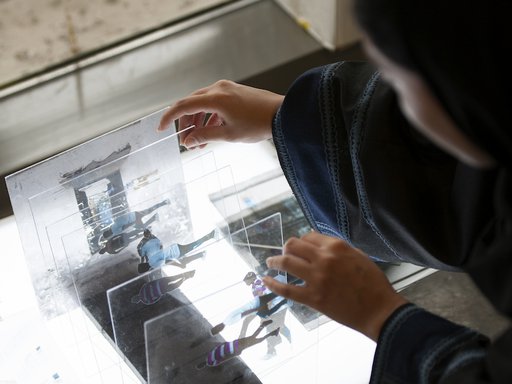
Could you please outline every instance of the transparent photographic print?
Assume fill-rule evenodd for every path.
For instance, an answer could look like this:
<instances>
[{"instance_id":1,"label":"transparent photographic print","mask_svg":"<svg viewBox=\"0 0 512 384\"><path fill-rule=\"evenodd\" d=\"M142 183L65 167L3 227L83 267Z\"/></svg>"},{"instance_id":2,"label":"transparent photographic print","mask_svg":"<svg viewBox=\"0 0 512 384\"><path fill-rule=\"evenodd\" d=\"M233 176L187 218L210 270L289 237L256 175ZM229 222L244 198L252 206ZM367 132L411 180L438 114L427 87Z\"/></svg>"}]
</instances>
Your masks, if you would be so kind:
<instances>
[{"instance_id":1,"label":"transparent photographic print","mask_svg":"<svg viewBox=\"0 0 512 384\"><path fill-rule=\"evenodd\" d=\"M6 180L24 253L41 314L48 332L65 355L66 359L83 382L126 382L130 376L121 367L122 361L99 326L97 320L79 306L80 299L73 285L73 278L62 244L62 236L85 226L89 228L88 233L94 232L103 233L103 227L108 226L109 218L105 213L115 215L133 204L144 199L144 188L158 180L166 172L173 172L173 185L183 180L183 174L178 140L175 132L157 133L156 128L163 111L159 111L9 176ZM90 236L86 238L90 252L99 238ZM136 163L126 159L129 155L139 159ZM58 200L59 194L65 190L64 199ZM77 190L75 182L84 183ZM40 205L30 205L37 201Z\"/></svg>"},{"instance_id":2,"label":"transparent photographic print","mask_svg":"<svg viewBox=\"0 0 512 384\"><path fill-rule=\"evenodd\" d=\"M283 272L275 271L269 271L266 265L266 258L273 256L282 254L283 244L282 219L279 212L251 224L231 234L232 244L236 251L254 271L254 275L248 276L247 281L253 278L258 278L261 284L260 276L264 273L274 275L281 274L286 282L286 276Z\"/></svg>"},{"instance_id":3,"label":"transparent photographic print","mask_svg":"<svg viewBox=\"0 0 512 384\"><path fill-rule=\"evenodd\" d=\"M168 231L186 233L190 228L190 221L188 215L188 204L185 193L181 190L181 168L175 168L160 175L154 180L137 189L125 189L112 196L116 197L121 192L126 200L126 204L116 209L108 207L99 212L88 206L67 217L64 221L54 223L49 226L43 227L45 220L50 217L53 207L64 205L76 195L64 187L29 199L33 212L37 212L38 233L42 244L45 239L46 251L53 260L54 266L43 274L43 279L35 282L49 283L45 278L56 274L60 279L59 271L62 267L62 246L58 244L62 232L66 233L75 228L79 228L76 232L81 232L77 239L79 245L86 240L88 250L76 254L70 265L73 270L80 264L89 262L92 255L96 257L105 254L117 254L121 258L123 254L123 250L143 235L143 231L146 226L158 225L161 219L165 224ZM93 172L92 180L101 179L103 167ZM48 310L59 313L59 309L50 305ZM43 205L49 209L41 209L42 198L47 203ZM83 183L87 180L72 181ZM128 164L131 159L123 159ZM163 145L165 141L157 144ZM169 214L171 208L173 215ZM133 159L135 164L138 159ZM84 175L79 179L85 179ZM48 308L45 302L44 308ZM138 157L134 154L129 156Z\"/></svg>"},{"instance_id":4,"label":"transparent photographic print","mask_svg":"<svg viewBox=\"0 0 512 384\"><path fill-rule=\"evenodd\" d=\"M146 221L128 226L116 236L111 227L105 229L102 236L106 240L100 244L99 251L92 252L87 236L88 227L82 227L62 237L62 244L66 254L66 264L71 270L71 287L75 290L82 308L115 343L130 365L144 378L146 374L142 323L147 320L189 302L177 288L186 281L194 283L197 275L203 283L198 292L201 297L214 285L206 283L209 275L201 271L205 262L212 258L213 264L222 265L226 262L223 251L215 251L223 240L229 242L229 227L224 216L228 212L239 212L238 201L235 196L219 207L226 211L221 211L209 201L209 195L223 189L234 187L230 168L226 167L183 184L177 184L169 191L139 204L141 209L133 205L134 211L142 217L150 216ZM115 223L125 222L126 211L112 217ZM117 237L126 242L109 246L108 241ZM134 300L137 293L141 300ZM159 215L155 221L150 218ZM196 161L204 161L203 156ZM207 278L200 278L204 273Z\"/></svg>"},{"instance_id":5,"label":"transparent photographic print","mask_svg":"<svg viewBox=\"0 0 512 384\"><path fill-rule=\"evenodd\" d=\"M168 311L191 303L178 289L193 283L193 279L196 271L192 268L185 271L169 271L163 268L159 268L121 284L107 291L108 305L116 345L119 351L128 363L137 370L143 379L147 376L146 369L145 346L143 325L145 321L156 317Z\"/></svg>"},{"instance_id":6,"label":"transparent photographic print","mask_svg":"<svg viewBox=\"0 0 512 384\"><path fill-rule=\"evenodd\" d=\"M260 280L263 275L270 275L283 282L287 281L287 275L281 272L267 269L265 258L281 253L283 241L280 213L278 213L231 234L232 248L223 251L223 265L230 265L229 269L217 266L217 271L213 271L213 265L208 270L210 274L203 287L210 287L209 294L201 298L197 294L197 289L189 289L190 285L180 288L181 292L190 299L191 303L145 323L146 345L149 383L229 383L234 382L255 383L266 382L271 379L274 371L285 362L289 364L295 355L305 350L314 351L313 347L318 340L318 330L309 330L288 311L292 302L269 291ZM309 376L315 378L314 368L308 367ZM210 282L217 282L213 288Z\"/></svg>"},{"instance_id":7,"label":"transparent photographic print","mask_svg":"<svg viewBox=\"0 0 512 384\"><path fill-rule=\"evenodd\" d=\"M228 383L232 382L257 383L262 383L248 366L240 359L236 357L213 369L204 369L204 364L210 351L225 341L221 335L212 336L210 332L212 325L194 306L185 306L145 324L148 362L148 383L192 383L196 384L207 383Z\"/></svg>"},{"instance_id":8,"label":"transparent photographic print","mask_svg":"<svg viewBox=\"0 0 512 384\"><path fill-rule=\"evenodd\" d=\"M155 172L162 173L171 169L176 169L181 172L180 161L180 153L177 136L172 131L168 134L157 134L156 127L163 111L158 111L141 119L7 177L6 181L29 270L43 315L48 318L59 314L59 303L49 301L49 292L59 279L59 265L54 258L53 252L47 239L46 226L74 214L79 213L79 223L83 223L95 214L85 205L83 188L90 184L93 204L99 209L105 204L94 197L94 191L102 188L109 189L108 183L116 186L110 189L113 198L109 204L114 207L122 207L125 201L120 184L119 172L125 185ZM128 154L138 154L139 162L126 161ZM152 150L142 151L149 146L153 146ZM166 142L159 146L154 143ZM95 181L100 183L94 187ZM176 177L180 179L179 172Z\"/></svg>"},{"instance_id":9,"label":"transparent photographic print","mask_svg":"<svg viewBox=\"0 0 512 384\"><path fill-rule=\"evenodd\" d=\"M60 264L59 274L48 291L49 301L59 308L59 314L55 314L51 319L46 319L45 329L53 340L58 341L58 347L63 355L62 363L69 365L79 379L85 383L102 382L119 382L123 380L123 374L121 368L122 359L114 350L103 332L98 326L97 320L79 306L80 298L73 287L73 280L72 273L67 262Z\"/></svg>"},{"instance_id":10,"label":"transparent photographic print","mask_svg":"<svg viewBox=\"0 0 512 384\"><path fill-rule=\"evenodd\" d=\"M108 188L108 183L99 193L91 194L87 207L79 210L46 226L46 239L54 262L57 268L61 263L66 262L66 256L62 244L62 239L64 235L83 228L86 232L91 254L102 253L115 254L120 253L129 243L142 237L144 227L149 226L154 222L163 218L167 227L173 227L178 232L183 225L190 224L186 195L183 190L183 185L180 181L183 174L180 163L173 168L162 174L153 171L149 177L144 176L143 183L140 177L136 179L138 183L130 182L124 190L118 189L118 193L112 193ZM204 174L213 172L216 168L215 158L210 151L183 164L184 176L187 180L192 180ZM140 212L133 207L128 208L127 195L132 203L138 197L153 196L139 204ZM109 198L113 196L117 201L119 194L123 196L124 204L113 204ZM160 190L172 187L166 194L160 194ZM168 212L173 212L171 217Z\"/></svg>"},{"instance_id":11,"label":"transparent photographic print","mask_svg":"<svg viewBox=\"0 0 512 384\"><path fill-rule=\"evenodd\" d=\"M291 372L300 378L300 382L316 382L316 363L318 336L318 329L309 332L291 313L287 313L287 304L280 305L284 298L278 298L278 304L274 304L275 311L261 304L254 304L255 298L244 281L230 286L190 305L184 306L153 320L148 321L145 325L149 383L230 383L234 382L253 383L281 382ZM308 364L303 364L304 357L309 360Z\"/></svg>"}]
</instances>

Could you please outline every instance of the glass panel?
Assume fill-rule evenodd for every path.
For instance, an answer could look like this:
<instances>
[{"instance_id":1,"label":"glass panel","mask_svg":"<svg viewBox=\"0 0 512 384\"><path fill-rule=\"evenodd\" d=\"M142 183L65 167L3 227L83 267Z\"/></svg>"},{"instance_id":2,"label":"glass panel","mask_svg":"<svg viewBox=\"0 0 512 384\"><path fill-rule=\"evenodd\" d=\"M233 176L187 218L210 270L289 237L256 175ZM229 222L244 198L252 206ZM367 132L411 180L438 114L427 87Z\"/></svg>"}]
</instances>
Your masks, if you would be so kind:
<instances>
[{"instance_id":1,"label":"glass panel","mask_svg":"<svg viewBox=\"0 0 512 384\"><path fill-rule=\"evenodd\" d=\"M181 181L177 175L184 173L185 180L191 180L216 170L216 162L212 152L206 152L183 163L183 173L180 164L175 168L167 171L162 174L153 173L147 177L138 178L136 182L130 182L125 190L119 190L115 193L108 187L108 183L103 183L103 188L90 196L88 207L83 208L68 216L46 226L46 238L43 240L48 242L50 251L57 266L66 261L65 252L62 245L62 237L66 234L84 227L87 233L88 243L92 253L107 251L105 245L116 246L128 245L128 241L122 241L124 238L133 241L143 234L136 225L124 231L124 233L120 239L117 232L108 245L102 233L114 225L114 218L118 216L116 233L122 220L127 220L128 211L127 207L126 196L134 196L139 189L139 195L150 196L160 189ZM145 225L150 225L153 221L157 221L162 215L162 210L158 210L159 205L167 201L163 196L160 201L156 198L146 200L146 208L142 203L142 208L138 215ZM172 209L174 214L171 220L166 213L167 220L166 225L172 225L170 221L185 222L175 213L180 210L176 205L181 199L173 198L168 200L175 203ZM119 201L119 195L123 196L123 202L116 205L115 201ZM181 217L185 214L182 207ZM92 216L90 211L95 212ZM176 193L180 193L177 188Z\"/></svg>"},{"instance_id":2,"label":"glass panel","mask_svg":"<svg viewBox=\"0 0 512 384\"><path fill-rule=\"evenodd\" d=\"M150 115L139 123L123 128L124 136L115 135L109 142L111 147L114 139L121 143L121 149L110 153L107 157L95 155L95 150L104 153L109 152L102 148L106 143L102 140L90 142L68 153L63 154L34 168L32 172L34 176L46 177L44 191L34 195L27 200L34 225L25 236L30 238L32 251L27 254L36 292L45 316L56 312L40 293L57 278L62 264L65 259L60 242L61 235L77 228L86 227L89 246L92 252L98 252L103 231L113 224L113 218L130 209L135 209L132 205L171 188L184 179L181 164L177 135L171 135L144 147L131 151L132 141L139 138L131 129L143 129L150 126L154 129L156 122L155 115ZM28 241L22 237L24 248ZM140 206L141 210L150 207L149 202L147 207Z\"/></svg>"},{"instance_id":3,"label":"glass panel","mask_svg":"<svg viewBox=\"0 0 512 384\"><path fill-rule=\"evenodd\" d=\"M229 227L221 211L208 200L211 194L234 185L230 168L227 167L210 173L184 184L177 184L169 191L131 207L139 214L144 211L149 218L139 226L129 227L118 235L112 237L104 236L109 229L104 231L101 238L108 241L101 243L99 252L91 248L88 236L89 227L85 226L62 237L62 244L67 258L66 263L71 271L71 282L76 291L82 308L115 343L130 365L136 369L142 377L146 377L146 361L144 353L143 322L162 314L179 305L189 303L189 297L203 296L208 288L216 285L210 281L214 279L219 268L225 269L224 249L229 241ZM119 219L134 211L120 213L112 217L115 223L119 223ZM187 297L181 294L182 288L190 286ZM114 239L115 243L109 248L108 243ZM195 161L205 161L204 155ZM154 183L165 182L162 177ZM231 204L237 204L237 199L232 199ZM229 212L234 211L235 207L229 207ZM227 210L228 201L223 205Z\"/></svg>"},{"instance_id":4,"label":"glass panel","mask_svg":"<svg viewBox=\"0 0 512 384\"><path fill-rule=\"evenodd\" d=\"M315 382L316 374L315 365L318 337L318 327L307 327L287 309L294 303L268 291L262 284L260 278L262 274L271 274L281 281L287 281L286 274L266 269L265 258L282 252L281 214L277 213L232 234L232 249L225 251L223 256L230 259L223 262L215 280L216 286L202 291L207 295L202 298L189 296L186 287L181 291L190 299L189 303L145 323L146 348L149 383L229 383L239 380L245 383L269 382L278 378L281 382L287 369L298 369L294 362L301 364L306 355L312 360L308 362L306 371L302 366L300 381Z\"/></svg>"},{"instance_id":5,"label":"glass panel","mask_svg":"<svg viewBox=\"0 0 512 384\"><path fill-rule=\"evenodd\" d=\"M232 242L233 246L237 252L255 272L261 275L264 271L268 272L265 262L268 257L278 255L282 253L283 241L282 222L280 213L276 213L268 217L260 220L243 229L237 231L232 234ZM285 274L281 272L285 280L286 280ZM275 274L281 273L279 271L275 271Z\"/></svg>"},{"instance_id":6,"label":"glass panel","mask_svg":"<svg viewBox=\"0 0 512 384\"><path fill-rule=\"evenodd\" d=\"M25 255L45 323L49 333L69 360L78 376L88 382L102 382L108 378L120 383L126 375L122 370L120 357L107 340L97 318L78 306L81 299L76 292L72 275L62 242L62 236L79 228L87 234L82 239L89 251L98 253L98 245L104 230L113 224L114 219L130 208L144 210L157 203L158 194L184 179L177 137L174 133L157 134L155 130L163 110L148 116L8 177L11 199L16 205L16 218ZM175 221L182 222L176 214ZM168 218L170 224L174 219Z\"/></svg>"},{"instance_id":7,"label":"glass panel","mask_svg":"<svg viewBox=\"0 0 512 384\"><path fill-rule=\"evenodd\" d=\"M257 312L244 315L244 313L259 308L250 290L243 282L228 287L192 304L184 306L145 323L146 349L148 360L149 383L229 383L233 382L256 383L282 382L283 377L296 377L298 382L316 383L318 329L309 332L283 305L280 310L267 316ZM219 331L219 324L225 324L223 329Z\"/></svg>"}]
</instances>

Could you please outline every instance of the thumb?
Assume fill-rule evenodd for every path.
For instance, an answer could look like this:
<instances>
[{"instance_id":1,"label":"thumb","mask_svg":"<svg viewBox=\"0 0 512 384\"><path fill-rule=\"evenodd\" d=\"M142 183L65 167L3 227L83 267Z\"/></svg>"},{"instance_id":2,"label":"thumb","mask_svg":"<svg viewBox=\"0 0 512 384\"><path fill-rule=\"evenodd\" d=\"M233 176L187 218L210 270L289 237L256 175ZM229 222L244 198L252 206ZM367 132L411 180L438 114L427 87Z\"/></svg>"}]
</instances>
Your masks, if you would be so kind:
<instances>
[{"instance_id":1,"label":"thumb","mask_svg":"<svg viewBox=\"0 0 512 384\"><path fill-rule=\"evenodd\" d=\"M205 144L205 139L199 135L195 135L189 134L185 139L183 143L184 146L188 149L189 149L200 146L200 145Z\"/></svg>"},{"instance_id":2,"label":"thumb","mask_svg":"<svg viewBox=\"0 0 512 384\"><path fill-rule=\"evenodd\" d=\"M188 149L204 145L210 142L217 141L226 141L226 126L207 126L201 129L197 129L190 133L184 140L183 145Z\"/></svg>"}]
</instances>

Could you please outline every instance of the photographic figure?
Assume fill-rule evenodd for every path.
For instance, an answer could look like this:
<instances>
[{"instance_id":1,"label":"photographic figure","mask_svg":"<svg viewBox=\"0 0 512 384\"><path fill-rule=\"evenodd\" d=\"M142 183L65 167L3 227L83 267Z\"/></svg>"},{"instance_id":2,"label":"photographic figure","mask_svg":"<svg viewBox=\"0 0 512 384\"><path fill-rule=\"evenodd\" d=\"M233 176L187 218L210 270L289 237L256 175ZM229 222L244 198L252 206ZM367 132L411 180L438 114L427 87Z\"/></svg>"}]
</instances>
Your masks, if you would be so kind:
<instances>
[{"instance_id":1,"label":"photographic figure","mask_svg":"<svg viewBox=\"0 0 512 384\"><path fill-rule=\"evenodd\" d=\"M287 300L286 305L275 307L280 303L283 298L278 296L279 297L274 298L270 304L272 308L276 307L278 309L268 316L262 316L262 314L257 312L247 315L243 321L239 337L244 337L247 331L249 325L257 316L263 321L266 319L270 319L273 321L267 327L267 331L272 331L277 328L280 328L279 337L267 339L267 353L264 358L267 359L276 355L276 346L281 343L281 335L285 337L287 341L291 344L292 340L290 329L285 324L287 309L290 305L290 300ZM251 271L246 274L243 280L251 289L253 296L256 297L262 296L271 292L264 284L260 276ZM279 275L274 278L282 282L286 282L286 276L283 275Z\"/></svg>"},{"instance_id":2,"label":"photographic figure","mask_svg":"<svg viewBox=\"0 0 512 384\"><path fill-rule=\"evenodd\" d=\"M143 234L144 228L139 227L135 226L132 230L115 235L111 237L106 241L104 245L99 251L100 254L108 253L111 254L117 254L125 248L132 242L140 238ZM148 226L158 219L158 215L156 214L146 221L144 225Z\"/></svg>"},{"instance_id":3,"label":"photographic figure","mask_svg":"<svg viewBox=\"0 0 512 384\"><path fill-rule=\"evenodd\" d=\"M253 313L262 318L267 318L282 308L283 306L287 304L287 299L271 292L258 296L257 296L244 305L230 312L223 321L212 328L210 333L213 335L217 334L223 330L225 326L234 324L242 319L246 316Z\"/></svg>"},{"instance_id":4,"label":"photographic figure","mask_svg":"<svg viewBox=\"0 0 512 384\"><path fill-rule=\"evenodd\" d=\"M103 233L103 238L108 239L115 235L119 235L127 229L133 226L135 230L143 231L148 224L143 222L143 218L156 210L161 207L170 203L171 202L167 199L144 210L139 211L127 212L120 215L114 219L114 223L107 229Z\"/></svg>"},{"instance_id":5,"label":"photographic figure","mask_svg":"<svg viewBox=\"0 0 512 384\"><path fill-rule=\"evenodd\" d=\"M272 320L268 320L260 324L260 325L251 336L237 339L233 341L225 342L212 349L205 360L197 365L197 369L202 369L208 366L212 367L217 366L241 354L246 349L260 343L270 337L278 335L279 329L273 331L260 338L257 337L262 330L272 322Z\"/></svg>"},{"instance_id":6,"label":"photographic figure","mask_svg":"<svg viewBox=\"0 0 512 384\"><path fill-rule=\"evenodd\" d=\"M141 237L145 228L146 228L159 218L157 213L151 216L147 221L143 222L143 218L161 207L170 203L168 199L156 204L145 210L132 212L126 212L117 217L112 225L102 233L102 239L106 241L99 251L100 254L108 253L111 254L117 254L129 245L133 241Z\"/></svg>"},{"instance_id":7,"label":"photographic figure","mask_svg":"<svg viewBox=\"0 0 512 384\"><path fill-rule=\"evenodd\" d=\"M164 249L162 242L146 228L143 233L143 237L137 247L138 254L141 258L141 262L138 266L138 272L143 273L155 268L162 266L167 263L173 263L180 266L180 260L190 252L206 242L215 238L216 230L213 230L208 234L193 242L186 244L173 243Z\"/></svg>"},{"instance_id":8,"label":"photographic figure","mask_svg":"<svg viewBox=\"0 0 512 384\"><path fill-rule=\"evenodd\" d=\"M180 287L183 282L188 279L193 277L195 275L195 270L190 271L178 275L170 276L144 283L138 293L131 298L131 303L136 304L141 303L147 305L151 305L157 302L166 294Z\"/></svg>"}]
</instances>

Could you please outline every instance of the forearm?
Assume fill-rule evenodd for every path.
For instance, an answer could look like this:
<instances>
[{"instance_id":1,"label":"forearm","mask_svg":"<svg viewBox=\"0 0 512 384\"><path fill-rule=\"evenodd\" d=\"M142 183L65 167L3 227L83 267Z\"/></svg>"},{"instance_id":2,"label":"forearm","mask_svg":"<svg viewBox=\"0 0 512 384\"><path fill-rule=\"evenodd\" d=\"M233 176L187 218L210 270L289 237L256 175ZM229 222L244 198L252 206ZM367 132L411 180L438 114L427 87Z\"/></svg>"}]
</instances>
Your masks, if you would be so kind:
<instances>
[{"instance_id":1,"label":"forearm","mask_svg":"<svg viewBox=\"0 0 512 384\"><path fill-rule=\"evenodd\" d=\"M477 383L512 382L512 371L510 367L510 350L511 336L501 342L501 347L490 345L490 341L484 336L473 330L450 322L413 305L409 304L401 307L393 313L384 325L380 334L374 360L372 371L371 383ZM487 359L491 349L502 355L497 359L493 358L494 363L488 364Z\"/></svg>"}]
</instances>

